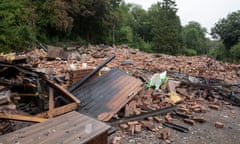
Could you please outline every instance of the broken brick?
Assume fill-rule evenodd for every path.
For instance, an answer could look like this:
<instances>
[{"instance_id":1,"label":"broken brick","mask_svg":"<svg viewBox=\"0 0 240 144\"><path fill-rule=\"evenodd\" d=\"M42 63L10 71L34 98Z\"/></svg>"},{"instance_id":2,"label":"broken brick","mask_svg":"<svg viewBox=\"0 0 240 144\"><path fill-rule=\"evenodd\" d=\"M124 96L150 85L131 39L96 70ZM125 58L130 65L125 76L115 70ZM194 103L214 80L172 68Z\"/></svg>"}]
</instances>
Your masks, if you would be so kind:
<instances>
[{"instance_id":1,"label":"broken brick","mask_svg":"<svg viewBox=\"0 0 240 144\"><path fill-rule=\"evenodd\" d=\"M127 129L128 127L128 125L126 124L120 124L120 127L124 129Z\"/></svg>"},{"instance_id":2,"label":"broken brick","mask_svg":"<svg viewBox=\"0 0 240 144\"><path fill-rule=\"evenodd\" d=\"M154 119L156 121L159 123L162 123L163 121L163 119L159 116L155 116Z\"/></svg>"},{"instance_id":3,"label":"broken brick","mask_svg":"<svg viewBox=\"0 0 240 144\"><path fill-rule=\"evenodd\" d=\"M165 140L165 143L167 144L171 144L171 141L169 140Z\"/></svg>"},{"instance_id":4,"label":"broken brick","mask_svg":"<svg viewBox=\"0 0 240 144\"><path fill-rule=\"evenodd\" d=\"M188 124L193 125L195 124L194 120L188 119L184 119L183 121Z\"/></svg>"},{"instance_id":5,"label":"broken brick","mask_svg":"<svg viewBox=\"0 0 240 144\"><path fill-rule=\"evenodd\" d=\"M153 117L149 117L147 118L149 121L153 121Z\"/></svg>"},{"instance_id":6,"label":"broken brick","mask_svg":"<svg viewBox=\"0 0 240 144\"><path fill-rule=\"evenodd\" d=\"M201 105L195 104L197 105L194 105L190 108L192 109L201 108Z\"/></svg>"},{"instance_id":7,"label":"broken brick","mask_svg":"<svg viewBox=\"0 0 240 144\"><path fill-rule=\"evenodd\" d=\"M119 142L121 139L121 137L117 136L115 136L112 141L112 144L119 144Z\"/></svg>"},{"instance_id":8,"label":"broken brick","mask_svg":"<svg viewBox=\"0 0 240 144\"><path fill-rule=\"evenodd\" d=\"M165 116L166 121L168 122L172 122L173 119L172 118L169 113Z\"/></svg>"},{"instance_id":9,"label":"broken brick","mask_svg":"<svg viewBox=\"0 0 240 144\"><path fill-rule=\"evenodd\" d=\"M160 138L164 140L169 139L170 135L170 129L169 128L164 128L161 132L160 134Z\"/></svg>"},{"instance_id":10,"label":"broken brick","mask_svg":"<svg viewBox=\"0 0 240 144\"><path fill-rule=\"evenodd\" d=\"M200 113L201 112L201 108L194 108L192 111L196 113Z\"/></svg>"},{"instance_id":11,"label":"broken brick","mask_svg":"<svg viewBox=\"0 0 240 144\"><path fill-rule=\"evenodd\" d=\"M140 122L144 125L143 126L152 131L154 131L155 128L153 124L153 121L142 121Z\"/></svg>"},{"instance_id":12,"label":"broken brick","mask_svg":"<svg viewBox=\"0 0 240 144\"><path fill-rule=\"evenodd\" d=\"M221 122L216 122L215 125L216 128L223 128L224 126L225 125Z\"/></svg>"},{"instance_id":13,"label":"broken brick","mask_svg":"<svg viewBox=\"0 0 240 144\"><path fill-rule=\"evenodd\" d=\"M140 133L142 130L142 125L138 124L139 125L135 125L135 132Z\"/></svg>"},{"instance_id":14,"label":"broken brick","mask_svg":"<svg viewBox=\"0 0 240 144\"><path fill-rule=\"evenodd\" d=\"M197 122L204 123L202 122L206 122L207 121L203 118L205 117L193 117L193 120Z\"/></svg>"},{"instance_id":15,"label":"broken brick","mask_svg":"<svg viewBox=\"0 0 240 144\"><path fill-rule=\"evenodd\" d=\"M216 110L220 110L220 107L217 105L209 105L209 108Z\"/></svg>"},{"instance_id":16,"label":"broken brick","mask_svg":"<svg viewBox=\"0 0 240 144\"><path fill-rule=\"evenodd\" d=\"M136 125L140 123L137 121L130 121L132 122L128 122L128 125L132 126L130 125Z\"/></svg>"}]
</instances>

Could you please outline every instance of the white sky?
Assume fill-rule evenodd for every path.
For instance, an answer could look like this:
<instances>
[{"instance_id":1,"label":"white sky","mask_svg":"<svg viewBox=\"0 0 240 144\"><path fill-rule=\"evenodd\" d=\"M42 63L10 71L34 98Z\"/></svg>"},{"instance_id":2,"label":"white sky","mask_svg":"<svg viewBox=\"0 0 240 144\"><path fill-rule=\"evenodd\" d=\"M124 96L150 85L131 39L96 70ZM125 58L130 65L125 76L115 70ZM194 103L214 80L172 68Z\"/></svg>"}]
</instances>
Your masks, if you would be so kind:
<instances>
[{"instance_id":1,"label":"white sky","mask_svg":"<svg viewBox=\"0 0 240 144\"><path fill-rule=\"evenodd\" d=\"M180 17L182 24L183 25L187 24L190 21L196 21L198 22L210 32L210 30L219 19L225 17L230 13L235 11L240 10L240 0L176 0L178 10L178 14ZM147 10L153 4L160 0L125 0L125 2L129 3L133 3L141 5L143 8Z\"/></svg>"}]
</instances>

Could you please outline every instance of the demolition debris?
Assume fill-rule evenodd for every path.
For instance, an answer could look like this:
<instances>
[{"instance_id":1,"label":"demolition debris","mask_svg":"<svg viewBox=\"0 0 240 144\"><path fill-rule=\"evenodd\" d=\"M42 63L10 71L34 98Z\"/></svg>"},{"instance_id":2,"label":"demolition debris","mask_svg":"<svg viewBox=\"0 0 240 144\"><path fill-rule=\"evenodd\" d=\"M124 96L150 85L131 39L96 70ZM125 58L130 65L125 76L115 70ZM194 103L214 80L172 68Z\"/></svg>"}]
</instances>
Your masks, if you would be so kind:
<instances>
[{"instance_id":1,"label":"demolition debris","mask_svg":"<svg viewBox=\"0 0 240 144\"><path fill-rule=\"evenodd\" d=\"M134 49L123 47L95 46L90 45L65 48L49 46L45 49L38 49L21 56L0 56L0 131L0 143L16 142L31 143L34 137L39 137L44 138L44 143L56 143L65 137L67 139L63 143L75 142L84 143L97 143L106 144L108 138L114 144L121 143L124 139L124 135L131 135L140 134L144 131L150 131L153 133L161 132L157 135L158 142L162 140L166 143L170 143L172 137L170 131L174 130L188 134L192 131L189 127L195 127L199 124L204 124L208 123L208 117L202 116L212 111L223 112L226 106L234 113L234 108L240 105L240 65L220 62L206 56L196 56L192 57L182 56L172 56L161 54L148 54ZM224 129L227 125L220 120L213 123L213 127ZM107 138L107 132L111 126L116 129L116 133ZM73 133L84 131L89 135L78 136ZM49 131L40 127L59 125L59 127L51 127ZM32 137L25 136L22 132L26 133L33 132ZM62 122L61 118L67 119L66 123ZM13 125L18 125L16 130ZM13 137L9 141L7 137ZM38 133L38 129L43 130ZM60 132L62 128L65 132Z\"/></svg>"}]
</instances>

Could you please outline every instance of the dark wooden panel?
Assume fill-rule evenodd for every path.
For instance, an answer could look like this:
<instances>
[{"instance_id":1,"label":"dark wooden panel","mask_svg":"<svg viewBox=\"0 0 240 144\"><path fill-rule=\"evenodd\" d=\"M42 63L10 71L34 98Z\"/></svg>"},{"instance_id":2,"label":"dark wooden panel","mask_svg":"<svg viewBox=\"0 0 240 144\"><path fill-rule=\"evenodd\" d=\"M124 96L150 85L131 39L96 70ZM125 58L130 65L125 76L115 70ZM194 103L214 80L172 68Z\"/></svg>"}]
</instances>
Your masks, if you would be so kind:
<instances>
[{"instance_id":1,"label":"dark wooden panel","mask_svg":"<svg viewBox=\"0 0 240 144\"><path fill-rule=\"evenodd\" d=\"M95 138L98 139L102 136L107 133L107 131L110 127L107 125L103 123L92 118L90 118L86 116L74 111L69 113L47 121L42 123L37 124L29 127L24 128L8 134L1 136L0 137L0 143L8 144L12 143L31 144L55 144L59 143L64 144L85 144L91 142L89 141L94 141ZM102 140L103 142L107 140ZM101 137L104 138L106 137Z\"/></svg>"},{"instance_id":2,"label":"dark wooden panel","mask_svg":"<svg viewBox=\"0 0 240 144\"><path fill-rule=\"evenodd\" d=\"M93 80L84 86L75 90L73 93L81 102L79 109L79 112L89 115L93 117L97 118L99 114L105 113L114 114L116 113L128 102L138 93L141 88L142 83L140 80L133 77L129 75L124 72L117 69L114 69L97 78ZM111 117L108 118L103 120L109 120Z\"/></svg>"}]
</instances>

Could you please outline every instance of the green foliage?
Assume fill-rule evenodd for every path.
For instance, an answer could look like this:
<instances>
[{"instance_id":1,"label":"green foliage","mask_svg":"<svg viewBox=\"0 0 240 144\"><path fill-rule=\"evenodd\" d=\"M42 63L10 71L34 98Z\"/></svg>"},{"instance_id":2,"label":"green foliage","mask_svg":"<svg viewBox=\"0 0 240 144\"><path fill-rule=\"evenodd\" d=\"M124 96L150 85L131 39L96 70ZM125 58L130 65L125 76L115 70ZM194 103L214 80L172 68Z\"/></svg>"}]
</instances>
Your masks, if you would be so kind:
<instances>
[{"instance_id":1,"label":"green foliage","mask_svg":"<svg viewBox=\"0 0 240 144\"><path fill-rule=\"evenodd\" d=\"M97 44L101 43L108 44L115 44L119 45L124 44L149 52L158 52L177 55L178 54L194 55L199 54L206 54L210 46L211 50L211 55L221 59L228 57L238 58L238 54L239 50L238 46L234 46L239 38L239 11L231 14L227 18L220 21L212 31L215 36L221 36L224 44L230 46L225 51L225 47L219 44L217 45L205 37L206 30L198 22L191 22L186 26L182 28L179 17L177 15L177 6L174 0L164 0L153 5L148 11L144 10L141 6L133 4L128 4L121 0L34 0L1 0L0 5L0 52L21 51L31 47L35 43L41 42L54 44L63 46L79 44L86 44L90 43Z\"/></svg>"},{"instance_id":2,"label":"green foliage","mask_svg":"<svg viewBox=\"0 0 240 144\"><path fill-rule=\"evenodd\" d=\"M178 16L176 15L177 11L176 4L174 0L163 0L163 2L159 2L151 7L149 10L150 21L152 25L151 33L153 37L152 41L154 48L153 50L156 52L160 52L170 54L175 54L179 53L180 47L180 35L181 29L180 20Z\"/></svg>"},{"instance_id":3,"label":"green foliage","mask_svg":"<svg viewBox=\"0 0 240 144\"><path fill-rule=\"evenodd\" d=\"M240 37L240 10L236 12L234 12L232 13L227 16L227 18L224 18L218 21L212 29L211 31L211 35L215 38L220 38L223 42L223 43L227 49L229 49L236 44L237 44Z\"/></svg>"},{"instance_id":4,"label":"green foliage","mask_svg":"<svg viewBox=\"0 0 240 144\"><path fill-rule=\"evenodd\" d=\"M225 48L225 47L222 43L221 41L213 41L212 43L212 47L209 52L209 56L213 57L218 60L225 61L230 61L228 54L229 56L229 50Z\"/></svg>"},{"instance_id":5,"label":"green foliage","mask_svg":"<svg viewBox=\"0 0 240 144\"><path fill-rule=\"evenodd\" d=\"M28 20L29 12L27 8L24 8L26 4L24 0L1 0L0 5L0 52L4 52L17 51L22 51L24 47L29 47L31 46L35 36Z\"/></svg>"},{"instance_id":6,"label":"green foliage","mask_svg":"<svg viewBox=\"0 0 240 144\"><path fill-rule=\"evenodd\" d=\"M150 32L151 30L151 26L152 28L149 17L148 12L141 8L140 6L136 5L132 5L131 11L132 17L133 15L133 20L131 24L131 26L134 30L134 32L136 35L136 37L140 37L142 40L146 41L150 41L152 40L152 36Z\"/></svg>"},{"instance_id":7,"label":"green foliage","mask_svg":"<svg viewBox=\"0 0 240 144\"><path fill-rule=\"evenodd\" d=\"M205 35L207 31L204 27L203 29L200 24L196 22L188 22L190 23L183 27L182 33L183 47L187 48L187 51L185 52L188 52L188 50L193 50L197 53L194 55L199 54L207 54L208 50L207 45L207 38L206 40Z\"/></svg>"},{"instance_id":8,"label":"green foliage","mask_svg":"<svg viewBox=\"0 0 240 144\"><path fill-rule=\"evenodd\" d=\"M231 56L234 62L240 62L240 41L239 43L233 46L230 51Z\"/></svg>"},{"instance_id":9,"label":"green foliage","mask_svg":"<svg viewBox=\"0 0 240 144\"><path fill-rule=\"evenodd\" d=\"M118 37L118 43L126 44L129 43L131 44L133 41L133 32L131 27L129 26L122 26L119 31L118 34L119 39Z\"/></svg>"},{"instance_id":10,"label":"green foliage","mask_svg":"<svg viewBox=\"0 0 240 144\"><path fill-rule=\"evenodd\" d=\"M147 42L142 39L139 37L135 37L134 42L131 46L130 44L131 47L138 48L139 50L151 53L153 52L151 49L152 47L150 42Z\"/></svg>"},{"instance_id":11,"label":"green foliage","mask_svg":"<svg viewBox=\"0 0 240 144\"><path fill-rule=\"evenodd\" d=\"M197 51L193 49L184 48L183 51L184 54L188 56L193 56L197 55Z\"/></svg>"}]
</instances>

